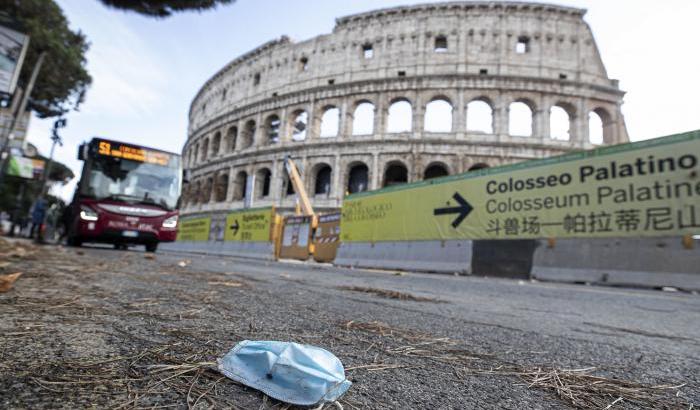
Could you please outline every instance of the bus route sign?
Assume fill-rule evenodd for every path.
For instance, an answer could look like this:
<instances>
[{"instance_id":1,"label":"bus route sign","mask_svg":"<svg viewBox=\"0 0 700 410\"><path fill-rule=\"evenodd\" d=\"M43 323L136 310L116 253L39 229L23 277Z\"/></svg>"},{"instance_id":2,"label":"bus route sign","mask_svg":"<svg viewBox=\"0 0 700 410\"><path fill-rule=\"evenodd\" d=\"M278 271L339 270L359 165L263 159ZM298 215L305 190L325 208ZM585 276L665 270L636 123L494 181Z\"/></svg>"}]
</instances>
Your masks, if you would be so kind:
<instances>
[{"instance_id":1,"label":"bus route sign","mask_svg":"<svg viewBox=\"0 0 700 410\"><path fill-rule=\"evenodd\" d=\"M473 239L516 239L554 237L631 237L700 234L700 130L641 142L624 144L488 169L348 196L343 203L341 225L342 240L348 242Z\"/></svg>"},{"instance_id":2,"label":"bus route sign","mask_svg":"<svg viewBox=\"0 0 700 410\"><path fill-rule=\"evenodd\" d=\"M100 140L97 145L97 153L100 155L118 158L164 166L168 166L170 161L170 156L168 153L141 147L136 147L121 143L110 141Z\"/></svg>"}]
</instances>

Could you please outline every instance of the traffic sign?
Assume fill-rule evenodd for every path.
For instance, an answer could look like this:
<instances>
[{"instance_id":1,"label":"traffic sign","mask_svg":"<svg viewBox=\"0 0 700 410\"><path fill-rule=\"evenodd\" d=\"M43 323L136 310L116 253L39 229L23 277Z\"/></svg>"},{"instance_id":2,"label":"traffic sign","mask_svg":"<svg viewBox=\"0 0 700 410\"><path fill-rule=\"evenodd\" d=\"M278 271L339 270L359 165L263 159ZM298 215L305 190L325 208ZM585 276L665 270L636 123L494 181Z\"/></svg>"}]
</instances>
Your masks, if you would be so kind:
<instances>
[{"instance_id":1,"label":"traffic sign","mask_svg":"<svg viewBox=\"0 0 700 410\"><path fill-rule=\"evenodd\" d=\"M544 159L530 161L352 195L345 198L342 209L341 234L343 242L363 242L419 240L484 239L516 239L550 237L628 237L700 234L700 130L641 142L616 145Z\"/></svg>"},{"instance_id":2,"label":"traffic sign","mask_svg":"<svg viewBox=\"0 0 700 410\"><path fill-rule=\"evenodd\" d=\"M457 216L452 223L453 228L457 228L473 209L469 203L457 192L454 192L453 198L458 204L458 206L450 207L437 208L433 211L435 216L442 215L448 215L457 214Z\"/></svg>"},{"instance_id":3,"label":"traffic sign","mask_svg":"<svg viewBox=\"0 0 700 410\"><path fill-rule=\"evenodd\" d=\"M205 241L209 240L209 236L211 224L211 217L206 217L204 218L193 218L181 220L178 230L177 241Z\"/></svg>"},{"instance_id":4,"label":"traffic sign","mask_svg":"<svg viewBox=\"0 0 700 410\"><path fill-rule=\"evenodd\" d=\"M224 241L257 241L266 242L270 241L271 235L271 229L274 212L274 207L264 207L266 208L247 209L233 212L228 214L226 220L226 230L224 237Z\"/></svg>"}]
</instances>

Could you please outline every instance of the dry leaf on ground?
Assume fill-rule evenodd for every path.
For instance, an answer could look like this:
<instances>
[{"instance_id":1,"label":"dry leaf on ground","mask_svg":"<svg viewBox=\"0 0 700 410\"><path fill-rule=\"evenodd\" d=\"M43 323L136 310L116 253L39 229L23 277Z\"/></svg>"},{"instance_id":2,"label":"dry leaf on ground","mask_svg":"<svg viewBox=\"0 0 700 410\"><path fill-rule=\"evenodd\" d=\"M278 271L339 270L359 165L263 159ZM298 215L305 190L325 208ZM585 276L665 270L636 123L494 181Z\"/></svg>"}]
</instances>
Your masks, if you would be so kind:
<instances>
[{"instance_id":1,"label":"dry leaf on ground","mask_svg":"<svg viewBox=\"0 0 700 410\"><path fill-rule=\"evenodd\" d=\"M22 274L22 272L17 272L12 274L0 275L0 292L5 292L9 291L12 287L14 283Z\"/></svg>"}]
</instances>

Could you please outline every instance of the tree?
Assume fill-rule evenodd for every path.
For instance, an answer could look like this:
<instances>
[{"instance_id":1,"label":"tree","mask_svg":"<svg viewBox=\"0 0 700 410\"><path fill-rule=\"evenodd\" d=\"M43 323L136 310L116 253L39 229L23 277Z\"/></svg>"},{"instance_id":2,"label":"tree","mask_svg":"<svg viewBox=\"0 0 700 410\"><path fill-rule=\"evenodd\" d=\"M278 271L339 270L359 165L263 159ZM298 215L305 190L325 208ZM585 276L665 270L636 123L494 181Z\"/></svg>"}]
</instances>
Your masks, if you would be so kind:
<instances>
[{"instance_id":1,"label":"tree","mask_svg":"<svg viewBox=\"0 0 700 410\"><path fill-rule=\"evenodd\" d=\"M175 13L180 12L193 10L202 11L210 9L220 5L232 4L236 0L99 0L105 5L118 9L132 11L152 17L165 18L170 16Z\"/></svg>"},{"instance_id":2,"label":"tree","mask_svg":"<svg viewBox=\"0 0 700 410\"><path fill-rule=\"evenodd\" d=\"M52 0L0 0L0 24L10 24L20 31L30 36L29 48L20 75L18 85L24 87L28 82L34 65L42 51L46 51L46 57L31 95L30 108L41 118L57 116L79 107L92 80L85 67L86 63L85 55L89 47L85 35L79 31L75 32L70 30L67 20L59 6Z\"/></svg>"}]
</instances>

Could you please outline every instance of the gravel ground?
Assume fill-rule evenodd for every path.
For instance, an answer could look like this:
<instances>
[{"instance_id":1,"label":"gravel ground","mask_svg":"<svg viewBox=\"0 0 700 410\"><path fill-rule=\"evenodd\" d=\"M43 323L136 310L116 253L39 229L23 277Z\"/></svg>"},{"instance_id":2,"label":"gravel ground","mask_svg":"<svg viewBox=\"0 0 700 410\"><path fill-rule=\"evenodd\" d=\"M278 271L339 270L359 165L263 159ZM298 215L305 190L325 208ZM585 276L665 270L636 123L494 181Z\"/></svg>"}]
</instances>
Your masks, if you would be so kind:
<instances>
[{"instance_id":1,"label":"gravel ground","mask_svg":"<svg viewBox=\"0 0 700 410\"><path fill-rule=\"evenodd\" d=\"M700 401L700 296L691 294L612 288L602 288L467 277L353 270L301 263L277 263L196 255L160 253L155 256L133 251L115 251L97 248L72 249L48 246L17 251L17 245L0 244L0 273L24 272L11 291L0 294L0 408L286 408L290 407L223 377L213 367L215 360L243 339L296 341L320 346L339 356L353 385L340 401L345 408L448 409L524 409L603 408L614 402L612 408L691 408Z\"/></svg>"}]
</instances>

